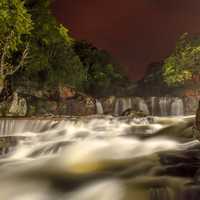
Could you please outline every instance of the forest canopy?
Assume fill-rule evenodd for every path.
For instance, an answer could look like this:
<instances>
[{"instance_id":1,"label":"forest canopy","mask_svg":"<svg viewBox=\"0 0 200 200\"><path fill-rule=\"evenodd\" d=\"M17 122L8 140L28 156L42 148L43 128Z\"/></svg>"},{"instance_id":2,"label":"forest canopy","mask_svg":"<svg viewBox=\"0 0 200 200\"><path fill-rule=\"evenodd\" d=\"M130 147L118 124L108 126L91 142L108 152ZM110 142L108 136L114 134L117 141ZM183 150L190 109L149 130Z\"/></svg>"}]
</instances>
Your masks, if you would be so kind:
<instances>
[{"instance_id":1,"label":"forest canopy","mask_svg":"<svg viewBox=\"0 0 200 200\"><path fill-rule=\"evenodd\" d=\"M5 80L10 76L13 76L17 79L24 79L41 82L47 85L54 85L67 84L81 90L90 92L92 90L97 90L106 87L110 87L114 81L120 81L124 78L119 71L119 66L107 52L98 49L84 41L77 41L71 37L67 28L57 22L51 11L51 0L24 0L1 0L0 5L0 73L0 85L3 89Z\"/></svg>"}]
</instances>

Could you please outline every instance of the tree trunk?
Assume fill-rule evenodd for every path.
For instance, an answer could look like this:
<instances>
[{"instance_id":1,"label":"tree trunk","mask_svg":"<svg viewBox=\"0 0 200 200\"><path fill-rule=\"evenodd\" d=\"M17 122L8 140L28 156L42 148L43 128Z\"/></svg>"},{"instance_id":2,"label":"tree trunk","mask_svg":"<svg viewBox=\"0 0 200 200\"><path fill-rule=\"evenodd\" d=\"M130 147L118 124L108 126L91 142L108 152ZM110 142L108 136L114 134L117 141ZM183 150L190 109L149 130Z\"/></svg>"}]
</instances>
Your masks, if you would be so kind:
<instances>
[{"instance_id":1,"label":"tree trunk","mask_svg":"<svg viewBox=\"0 0 200 200\"><path fill-rule=\"evenodd\" d=\"M0 76L0 97L2 93L2 92L5 87L5 82L4 78L1 78Z\"/></svg>"}]
</instances>

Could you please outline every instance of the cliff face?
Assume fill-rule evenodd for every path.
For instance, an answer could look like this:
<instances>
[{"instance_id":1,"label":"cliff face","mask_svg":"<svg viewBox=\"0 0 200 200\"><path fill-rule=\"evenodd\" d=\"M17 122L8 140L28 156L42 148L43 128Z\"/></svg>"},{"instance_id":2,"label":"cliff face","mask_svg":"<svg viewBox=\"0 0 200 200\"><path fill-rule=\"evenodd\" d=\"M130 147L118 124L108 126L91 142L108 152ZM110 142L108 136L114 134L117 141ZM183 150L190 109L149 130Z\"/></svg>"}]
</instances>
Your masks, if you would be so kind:
<instances>
[{"instance_id":1,"label":"cliff face","mask_svg":"<svg viewBox=\"0 0 200 200\"><path fill-rule=\"evenodd\" d=\"M45 88L38 87L38 84L33 84L31 85L26 83L25 86L16 86L13 93L7 100L0 103L0 116L11 116L9 117L16 116L20 117L29 116L51 116L74 115L78 116L83 115L90 115L96 113L96 106L94 98L81 93L76 91L72 88L68 86L62 86L55 88L51 87Z\"/></svg>"},{"instance_id":2,"label":"cliff face","mask_svg":"<svg viewBox=\"0 0 200 200\"><path fill-rule=\"evenodd\" d=\"M200 90L198 86L196 88L192 86L185 88L174 88L168 91L163 89L159 84L155 86L160 89L156 91L155 87L150 87L142 88L141 85L138 87L131 85L123 91L121 87L117 92L118 95L106 95L103 97L95 97L81 93L66 85L62 85L55 87L40 86L41 84L34 82L21 82L14 85L13 89L13 93L7 100L0 103L0 116L12 117L13 116L19 117L30 116L62 116L75 115L80 116L98 114L109 114L119 116L128 109L131 109L137 112L142 111L145 115L168 116L188 115L195 114L200 96ZM138 89L140 93L136 94L136 89Z\"/></svg>"}]
</instances>

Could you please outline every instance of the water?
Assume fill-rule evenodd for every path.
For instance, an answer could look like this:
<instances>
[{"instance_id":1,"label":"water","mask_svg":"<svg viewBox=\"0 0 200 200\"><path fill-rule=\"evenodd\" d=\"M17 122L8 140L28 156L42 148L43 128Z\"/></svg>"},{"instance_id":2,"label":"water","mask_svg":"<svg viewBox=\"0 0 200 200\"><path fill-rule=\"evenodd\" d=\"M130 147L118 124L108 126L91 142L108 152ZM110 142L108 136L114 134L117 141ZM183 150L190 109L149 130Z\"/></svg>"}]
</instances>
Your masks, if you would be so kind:
<instances>
[{"instance_id":1,"label":"water","mask_svg":"<svg viewBox=\"0 0 200 200\"><path fill-rule=\"evenodd\" d=\"M121 114L128 109L132 108L132 99L127 97L125 98L120 98L116 100L115 105L115 109L114 113L115 115L119 115Z\"/></svg>"},{"instance_id":2,"label":"water","mask_svg":"<svg viewBox=\"0 0 200 200\"><path fill-rule=\"evenodd\" d=\"M168 116L169 114L169 107L171 102L171 98L167 97L163 97L159 99L160 110L161 116Z\"/></svg>"},{"instance_id":3,"label":"water","mask_svg":"<svg viewBox=\"0 0 200 200\"><path fill-rule=\"evenodd\" d=\"M96 100L96 106L97 114L104 114L103 106L102 105L100 101L98 100Z\"/></svg>"},{"instance_id":4,"label":"water","mask_svg":"<svg viewBox=\"0 0 200 200\"><path fill-rule=\"evenodd\" d=\"M182 99L178 98L175 98L173 102L172 101L171 110L171 115L177 116L181 116L182 115L183 117L184 113L184 105Z\"/></svg>"},{"instance_id":5,"label":"water","mask_svg":"<svg viewBox=\"0 0 200 200\"><path fill-rule=\"evenodd\" d=\"M113 103L106 106L113 107L113 111L112 111L108 113L117 116L119 116L125 111L128 109L132 109L136 111L141 111L148 115L159 116L182 116L194 113L198 106L198 98L194 99L193 98L191 103L191 99L186 98L170 97L150 97L146 98L138 97L119 97L114 99L116 100L112 102ZM104 110L108 110L108 108L105 108L101 102L101 100L97 100L96 102L97 114L103 114Z\"/></svg>"},{"instance_id":6,"label":"water","mask_svg":"<svg viewBox=\"0 0 200 200\"><path fill-rule=\"evenodd\" d=\"M138 106L139 110L145 112L143 113L149 114L149 110L147 104L146 104L144 99L140 98L138 98Z\"/></svg>"},{"instance_id":7,"label":"water","mask_svg":"<svg viewBox=\"0 0 200 200\"><path fill-rule=\"evenodd\" d=\"M200 151L200 146L198 141L194 139L192 129L194 116L184 117L159 117L137 118L118 117L106 116L101 115L81 118L75 117L71 117L63 119L36 120L15 120L9 119L0 121L0 192L1 200L119 200L198 200L200 191L199 182Z\"/></svg>"}]
</instances>

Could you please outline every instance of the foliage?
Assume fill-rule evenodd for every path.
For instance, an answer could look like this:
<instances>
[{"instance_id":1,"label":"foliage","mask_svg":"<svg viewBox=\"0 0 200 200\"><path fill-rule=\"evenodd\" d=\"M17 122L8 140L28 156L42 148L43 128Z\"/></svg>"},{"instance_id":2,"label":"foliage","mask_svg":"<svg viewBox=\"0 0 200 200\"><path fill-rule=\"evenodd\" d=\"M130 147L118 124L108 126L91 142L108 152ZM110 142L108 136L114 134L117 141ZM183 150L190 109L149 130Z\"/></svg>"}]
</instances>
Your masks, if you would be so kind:
<instances>
[{"instance_id":1,"label":"foliage","mask_svg":"<svg viewBox=\"0 0 200 200\"><path fill-rule=\"evenodd\" d=\"M163 84L164 82L163 78L162 74L163 76L163 71L162 66L163 68L163 62L153 62L149 64L146 72L144 76L144 79L141 81L147 84Z\"/></svg>"},{"instance_id":2,"label":"foliage","mask_svg":"<svg viewBox=\"0 0 200 200\"><path fill-rule=\"evenodd\" d=\"M0 59L1 62L0 67L0 75L1 85L2 85L7 76L15 73L25 63L25 59L28 53L28 45L27 36L30 35L33 26L32 22L31 17L24 6L24 3L20 0L1 0L0 3Z\"/></svg>"},{"instance_id":3,"label":"foliage","mask_svg":"<svg viewBox=\"0 0 200 200\"><path fill-rule=\"evenodd\" d=\"M164 66L163 69L164 73L163 74L165 82L169 85L181 85L185 83L186 81L191 80L194 74L199 74L200 70L200 38L198 37L189 37L189 35L188 34L184 34L179 40L177 44L176 48L173 54L165 60Z\"/></svg>"},{"instance_id":4,"label":"foliage","mask_svg":"<svg viewBox=\"0 0 200 200\"><path fill-rule=\"evenodd\" d=\"M4 74L12 75L14 81L18 79L29 80L46 84L44 85L58 86L66 84L82 90L90 91L99 88L108 87L113 83L122 79L122 77L117 70L118 66L106 52L93 47L93 46L85 42L78 42L69 36L69 30L57 22L51 11L51 0L0 0L0 61L4 64L0 71L1 79Z\"/></svg>"},{"instance_id":5,"label":"foliage","mask_svg":"<svg viewBox=\"0 0 200 200\"><path fill-rule=\"evenodd\" d=\"M30 12L33 20L35 24L33 32L31 39L31 49L30 49L32 57L29 61L29 65L26 72L31 77L39 77L40 74L44 74L43 77L43 81L48 84L64 84L66 83L81 89L82 85L84 81L84 72L83 67L80 61L78 56L74 52L72 47L73 39L69 35L69 31L63 26L57 23L54 16L51 14L49 6L50 6L50 1L48 0L35 1L27 1L26 5Z\"/></svg>"},{"instance_id":6,"label":"foliage","mask_svg":"<svg viewBox=\"0 0 200 200\"><path fill-rule=\"evenodd\" d=\"M84 66L84 68L86 72L86 90L94 92L94 90L103 89L109 88L111 85L118 81L122 81L123 77L119 72L119 66L115 63L107 52L98 49L93 46L85 41L79 41L81 42L76 42L74 45L74 49L77 54L79 55L80 59Z\"/></svg>"}]
</instances>

